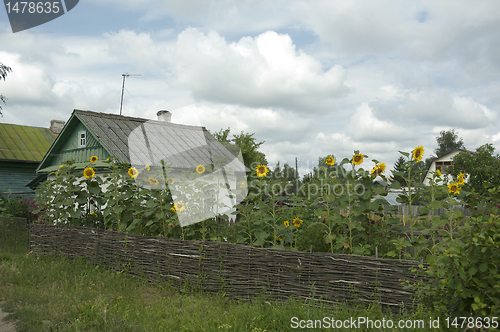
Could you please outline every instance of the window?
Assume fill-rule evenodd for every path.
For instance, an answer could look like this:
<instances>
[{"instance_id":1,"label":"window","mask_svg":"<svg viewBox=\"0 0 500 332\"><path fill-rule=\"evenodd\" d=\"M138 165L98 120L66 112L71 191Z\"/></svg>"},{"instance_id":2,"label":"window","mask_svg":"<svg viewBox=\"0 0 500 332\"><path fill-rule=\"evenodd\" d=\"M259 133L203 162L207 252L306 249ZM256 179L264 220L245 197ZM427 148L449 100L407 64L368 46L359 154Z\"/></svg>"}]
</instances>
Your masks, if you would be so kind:
<instances>
[{"instance_id":1,"label":"window","mask_svg":"<svg viewBox=\"0 0 500 332\"><path fill-rule=\"evenodd\" d=\"M446 173L448 167L452 167L452 162L450 161L446 161L442 162L436 162L436 170L438 170L442 173Z\"/></svg>"},{"instance_id":2,"label":"window","mask_svg":"<svg viewBox=\"0 0 500 332\"><path fill-rule=\"evenodd\" d=\"M78 146L79 148L86 147L86 132L84 131L79 131L78 133L78 137L79 141Z\"/></svg>"}]
</instances>

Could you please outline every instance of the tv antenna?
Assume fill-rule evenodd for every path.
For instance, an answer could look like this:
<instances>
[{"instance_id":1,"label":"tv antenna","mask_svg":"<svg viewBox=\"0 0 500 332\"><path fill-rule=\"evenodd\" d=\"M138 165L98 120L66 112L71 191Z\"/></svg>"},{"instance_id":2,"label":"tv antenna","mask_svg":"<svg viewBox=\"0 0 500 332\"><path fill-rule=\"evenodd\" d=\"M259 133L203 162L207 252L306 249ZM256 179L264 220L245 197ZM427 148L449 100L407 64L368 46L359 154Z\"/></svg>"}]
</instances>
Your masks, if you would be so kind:
<instances>
[{"instance_id":1,"label":"tv antenna","mask_svg":"<svg viewBox=\"0 0 500 332\"><path fill-rule=\"evenodd\" d=\"M122 115L122 108L123 104L124 92L125 81L126 77L133 76L142 76L139 74L134 74L124 73L122 74L123 78L122 89L121 100L120 111L120 115Z\"/></svg>"}]
</instances>

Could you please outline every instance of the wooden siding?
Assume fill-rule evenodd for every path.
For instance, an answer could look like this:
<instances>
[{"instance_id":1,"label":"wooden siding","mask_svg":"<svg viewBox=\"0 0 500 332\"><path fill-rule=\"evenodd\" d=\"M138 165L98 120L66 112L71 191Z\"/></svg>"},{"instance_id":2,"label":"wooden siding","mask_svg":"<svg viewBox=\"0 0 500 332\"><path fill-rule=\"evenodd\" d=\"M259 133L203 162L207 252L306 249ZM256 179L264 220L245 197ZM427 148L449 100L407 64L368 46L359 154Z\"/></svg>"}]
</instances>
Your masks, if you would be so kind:
<instances>
[{"instance_id":1,"label":"wooden siding","mask_svg":"<svg viewBox=\"0 0 500 332\"><path fill-rule=\"evenodd\" d=\"M0 167L0 190L3 195L7 195L11 193L15 196L27 196L34 197L34 192L28 187L25 186L34 179L35 179L37 175L35 171L38 164L30 164L8 163L3 163Z\"/></svg>"},{"instance_id":2,"label":"wooden siding","mask_svg":"<svg viewBox=\"0 0 500 332\"><path fill-rule=\"evenodd\" d=\"M69 160L73 161L76 163L85 163L89 161L91 156L97 156L100 160L104 160L110 157L109 153L104 149L100 143L89 130L86 129L82 123L78 123L78 124L69 136L67 140L60 150L58 154L53 156L52 160L48 166L57 166ZM81 130L86 132L86 147L82 148L78 148L79 138L78 134Z\"/></svg>"}]
</instances>

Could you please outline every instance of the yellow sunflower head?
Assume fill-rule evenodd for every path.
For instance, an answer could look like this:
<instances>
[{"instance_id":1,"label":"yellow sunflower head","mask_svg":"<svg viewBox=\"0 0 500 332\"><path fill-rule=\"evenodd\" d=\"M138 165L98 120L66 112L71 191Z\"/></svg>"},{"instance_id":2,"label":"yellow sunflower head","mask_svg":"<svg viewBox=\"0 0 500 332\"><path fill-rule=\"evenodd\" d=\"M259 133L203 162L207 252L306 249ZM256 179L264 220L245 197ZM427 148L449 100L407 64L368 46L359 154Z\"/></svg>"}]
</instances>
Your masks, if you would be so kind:
<instances>
[{"instance_id":1,"label":"yellow sunflower head","mask_svg":"<svg viewBox=\"0 0 500 332\"><path fill-rule=\"evenodd\" d=\"M185 207L184 203L176 202L175 204L174 202L174 207L177 213L178 212L182 212L185 208Z\"/></svg>"},{"instance_id":2,"label":"yellow sunflower head","mask_svg":"<svg viewBox=\"0 0 500 332\"><path fill-rule=\"evenodd\" d=\"M290 223L289 225L289 221L284 221L284 225L287 227L289 227Z\"/></svg>"},{"instance_id":3,"label":"yellow sunflower head","mask_svg":"<svg viewBox=\"0 0 500 332\"><path fill-rule=\"evenodd\" d=\"M172 206L170 210L174 212L174 213L178 213L177 212L175 208L175 205L173 208Z\"/></svg>"},{"instance_id":4,"label":"yellow sunflower head","mask_svg":"<svg viewBox=\"0 0 500 332\"><path fill-rule=\"evenodd\" d=\"M417 146L413 151L413 158L416 162L420 162L422 160L424 152L424 150L423 146Z\"/></svg>"},{"instance_id":5,"label":"yellow sunflower head","mask_svg":"<svg viewBox=\"0 0 500 332\"><path fill-rule=\"evenodd\" d=\"M97 161L98 161L98 157L97 156L93 156L90 158L90 162L93 163Z\"/></svg>"},{"instance_id":6,"label":"yellow sunflower head","mask_svg":"<svg viewBox=\"0 0 500 332\"><path fill-rule=\"evenodd\" d=\"M303 220L302 220L297 217L298 218L294 218L293 221L293 223L295 227L300 227L303 222Z\"/></svg>"},{"instance_id":7,"label":"yellow sunflower head","mask_svg":"<svg viewBox=\"0 0 500 332\"><path fill-rule=\"evenodd\" d=\"M364 155L360 154L355 154L352 159L352 163L355 165L361 165L359 164L363 163L363 161Z\"/></svg>"},{"instance_id":8,"label":"yellow sunflower head","mask_svg":"<svg viewBox=\"0 0 500 332\"><path fill-rule=\"evenodd\" d=\"M335 160L332 156L328 156L330 157L327 157L325 161L327 165L329 165L333 166L335 164Z\"/></svg>"},{"instance_id":9,"label":"yellow sunflower head","mask_svg":"<svg viewBox=\"0 0 500 332\"><path fill-rule=\"evenodd\" d=\"M85 178L90 179L88 178L93 178L95 176L95 172L92 168L88 167L89 168L85 168L83 173Z\"/></svg>"},{"instance_id":10,"label":"yellow sunflower head","mask_svg":"<svg viewBox=\"0 0 500 332\"><path fill-rule=\"evenodd\" d=\"M128 174L129 174L131 178L136 178L139 174L139 173L135 167L131 167L130 169L129 167Z\"/></svg>"},{"instance_id":11,"label":"yellow sunflower head","mask_svg":"<svg viewBox=\"0 0 500 332\"><path fill-rule=\"evenodd\" d=\"M159 184L158 180L154 178L150 177L149 176L148 180L151 185L156 186Z\"/></svg>"},{"instance_id":12,"label":"yellow sunflower head","mask_svg":"<svg viewBox=\"0 0 500 332\"><path fill-rule=\"evenodd\" d=\"M90 215L94 217L97 217L97 214L95 212L91 212Z\"/></svg>"},{"instance_id":13,"label":"yellow sunflower head","mask_svg":"<svg viewBox=\"0 0 500 332\"><path fill-rule=\"evenodd\" d=\"M63 165L60 165L59 168L63 168Z\"/></svg>"},{"instance_id":14,"label":"yellow sunflower head","mask_svg":"<svg viewBox=\"0 0 500 332\"><path fill-rule=\"evenodd\" d=\"M205 168L201 163L200 166L199 164L196 168L196 172L199 174L203 174L204 173L206 169Z\"/></svg>"},{"instance_id":15,"label":"yellow sunflower head","mask_svg":"<svg viewBox=\"0 0 500 332\"><path fill-rule=\"evenodd\" d=\"M240 184L240 188L245 188L246 186L245 182L241 182Z\"/></svg>"},{"instance_id":16,"label":"yellow sunflower head","mask_svg":"<svg viewBox=\"0 0 500 332\"><path fill-rule=\"evenodd\" d=\"M384 163L379 163L378 166L378 174L380 174L384 173L386 168L386 164Z\"/></svg>"},{"instance_id":17,"label":"yellow sunflower head","mask_svg":"<svg viewBox=\"0 0 500 332\"><path fill-rule=\"evenodd\" d=\"M437 168L436 173L440 178L442 175L442 174L440 170L438 169Z\"/></svg>"},{"instance_id":18,"label":"yellow sunflower head","mask_svg":"<svg viewBox=\"0 0 500 332\"><path fill-rule=\"evenodd\" d=\"M147 165L146 163L145 168L147 171L150 171L150 167L148 163Z\"/></svg>"},{"instance_id":19,"label":"yellow sunflower head","mask_svg":"<svg viewBox=\"0 0 500 332\"><path fill-rule=\"evenodd\" d=\"M450 193L459 194L461 190L458 183L451 183L449 184L448 185L448 189Z\"/></svg>"},{"instance_id":20,"label":"yellow sunflower head","mask_svg":"<svg viewBox=\"0 0 500 332\"><path fill-rule=\"evenodd\" d=\"M465 182L464 175L465 174L461 173L457 176L458 182L459 185L463 185Z\"/></svg>"},{"instance_id":21,"label":"yellow sunflower head","mask_svg":"<svg viewBox=\"0 0 500 332\"><path fill-rule=\"evenodd\" d=\"M174 179L167 179L166 182L166 184L173 184L174 183Z\"/></svg>"},{"instance_id":22,"label":"yellow sunflower head","mask_svg":"<svg viewBox=\"0 0 500 332\"><path fill-rule=\"evenodd\" d=\"M269 171L266 165L262 165L262 164L256 167L257 176L259 177L263 177L266 176Z\"/></svg>"}]
</instances>

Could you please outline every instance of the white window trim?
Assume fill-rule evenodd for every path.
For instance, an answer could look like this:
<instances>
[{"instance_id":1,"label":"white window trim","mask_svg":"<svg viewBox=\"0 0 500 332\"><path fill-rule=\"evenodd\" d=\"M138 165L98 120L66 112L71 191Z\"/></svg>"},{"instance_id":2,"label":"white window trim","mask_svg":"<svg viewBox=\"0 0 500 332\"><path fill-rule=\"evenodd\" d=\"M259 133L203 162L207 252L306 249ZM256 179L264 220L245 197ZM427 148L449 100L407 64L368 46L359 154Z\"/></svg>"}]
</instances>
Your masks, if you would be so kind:
<instances>
[{"instance_id":1,"label":"white window trim","mask_svg":"<svg viewBox=\"0 0 500 332\"><path fill-rule=\"evenodd\" d=\"M79 131L78 134L78 146L79 148L83 148L86 147L87 139L86 135L86 131ZM85 144L82 144L82 134L84 134L85 135L84 140L85 140Z\"/></svg>"}]
</instances>

